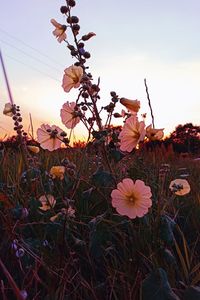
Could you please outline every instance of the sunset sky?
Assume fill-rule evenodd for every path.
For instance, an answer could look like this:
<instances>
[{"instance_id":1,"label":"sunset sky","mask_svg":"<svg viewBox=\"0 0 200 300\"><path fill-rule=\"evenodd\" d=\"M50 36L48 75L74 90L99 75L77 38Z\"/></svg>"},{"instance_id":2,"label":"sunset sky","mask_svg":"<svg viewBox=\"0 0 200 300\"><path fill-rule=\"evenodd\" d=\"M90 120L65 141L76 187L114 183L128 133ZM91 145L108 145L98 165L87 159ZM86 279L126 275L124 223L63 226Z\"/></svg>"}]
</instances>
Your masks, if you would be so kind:
<instances>
[{"instance_id":1,"label":"sunset sky","mask_svg":"<svg viewBox=\"0 0 200 300\"><path fill-rule=\"evenodd\" d=\"M77 4L72 13L80 18L81 35L91 31L97 33L95 37L86 44L86 50L92 54L88 64L95 80L100 76L101 80L101 100L100 107L107 104L110 99L109 92L115 90L120 97L141 100L141 113L147 113L147 126L151 121L150 114L146 98L144 83L146 77L154 112L156 128L165 128L166 134L174 130L175 126L189 122L200 125L200 38L199 30L200 26L200 0L142 0L138 1L132 0L117 1L113 0L76 0ZM64 102L76 100L77 89L67 94L63 91L61 86L64 69L74 62L66 48L66 43L59 44L52 34L53 27L49 19L54 18L59 22L65 24L65 18L59 11L61 5L65 5L65 1L57 0L30 0L10 1L0 0L0 47L2 51L15 103L21 106L26 131L29 123L29 113L31 113L35 130L43 123L55 124L65 129L60 120L60 108ZM0 136L12 134L12 119L0 114ZM9 101L3 75L0 68L0 107L1 113L5 104ZM81 138L88 136L80 125L75 130L76 137ZM120 112L123 107L120 103L116 111Z\"/></svg>"}]
</instances>

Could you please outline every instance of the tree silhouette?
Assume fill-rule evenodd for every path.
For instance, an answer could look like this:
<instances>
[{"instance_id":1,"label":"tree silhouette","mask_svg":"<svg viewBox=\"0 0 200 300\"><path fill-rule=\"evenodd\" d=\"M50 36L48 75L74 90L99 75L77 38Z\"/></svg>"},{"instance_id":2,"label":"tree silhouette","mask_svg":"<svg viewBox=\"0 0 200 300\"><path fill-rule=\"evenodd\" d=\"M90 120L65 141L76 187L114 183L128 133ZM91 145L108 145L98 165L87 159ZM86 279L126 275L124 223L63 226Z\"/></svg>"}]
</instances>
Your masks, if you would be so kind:
<instances>
[{"instance_id":1,"label":"tree silhouette","mask_svg":"<svg viewBox=\"0 0 200 300\"><path fill-rule=\"evenodd\" d=\"M168 141L172 143L175 151L178 152L198 153L200 150L200 126L194 125L191 123L187 123L183 125L178 125L175 129L170 135L168 139Z\"/></svg>"}]
</instances>

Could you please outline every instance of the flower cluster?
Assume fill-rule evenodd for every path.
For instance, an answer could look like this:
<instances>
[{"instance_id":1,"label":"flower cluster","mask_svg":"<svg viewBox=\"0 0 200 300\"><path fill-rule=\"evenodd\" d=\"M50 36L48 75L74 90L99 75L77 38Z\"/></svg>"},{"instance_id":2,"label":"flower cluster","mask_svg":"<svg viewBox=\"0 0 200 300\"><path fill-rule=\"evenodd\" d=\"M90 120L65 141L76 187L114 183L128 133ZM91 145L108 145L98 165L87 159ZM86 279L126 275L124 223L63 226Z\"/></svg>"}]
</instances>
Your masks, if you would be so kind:
<instances>
[{"instance_id":1,"label":"flower cluster","mask_svg":"<svg viewBox=\"0 0 200 300\"><path fill-rule=\"evenodd\" d=\"M139 121L138 118L137 114L140 108L140 101L136 100L131 100L123 98L120 101L129 111L131 115L126 120L121 132L119 136L120 142L120 149L123 151L131 152L135 147L147 137L148 139L153 141L162 139L164 135L163 129L158 129L152 128L152 124L151 124L145 128L145 122L143 121Z\"/></svg>"}]
</instances>

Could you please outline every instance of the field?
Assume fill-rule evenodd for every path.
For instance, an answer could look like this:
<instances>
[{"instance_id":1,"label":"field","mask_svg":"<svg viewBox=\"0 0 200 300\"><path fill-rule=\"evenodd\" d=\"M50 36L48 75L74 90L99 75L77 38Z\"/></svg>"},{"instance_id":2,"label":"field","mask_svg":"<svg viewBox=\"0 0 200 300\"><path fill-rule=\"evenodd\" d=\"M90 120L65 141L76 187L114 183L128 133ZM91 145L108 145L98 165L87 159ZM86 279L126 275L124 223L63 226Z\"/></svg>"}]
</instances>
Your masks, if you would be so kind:
<instances>
[{"instance_id":1,"label":"field","mask_svg":"<svg viewBox=\"0 0 200 300\"><path fill-rule=\"evenodd\" d=\"M101 99L100 77L96 81L90 72L88 61L91 55L87 48L87 42L95 37L95 32L80 34L79 18L74 14L75 0L66 0L65 5L60 8L61 18L67 24L61 24L51 18L52 33L59 43L64 44L73 60L72 64L65 68L61 86L67 95L72 90L77 93L73 102L66 101L60 110L60 115L64 130L55 125L43 124L35 131L30 113L30 130L26 132L22 117L23 107L18 106L13 99L1 52L0 59L10 102L5 104L3 114L13 121L14 137L0 140L0 298L4 300L160 300L200 300L200 126L189 123L178 125L169 137L165 137L164 128L155 128L155 118L146 78L144 81L144 88L149 112L140 113L141 101L137 99L128 99L111 90L107 106ZM87 136L84 142L74 142L74 129L77 125L86 130ZM131 79L125 74L119 74L123 81L130 80L126 85L131 85ZM115 125L114 118L119 120L119 126ZM151 124L146 124L150 116ZM123 109L119 112L120 104Z\"/></svg>"},{"instance_id":2,"label":"field","mask_svg":"<svg viewBox=\"0 0 200 300\"><path fill-rule=\"evenodd\" d=\"M35 165L26 171L20 148L9 148L1 151L0 190L1 209L0 213L1 229L1 299L25 299L22 293L27 293L29 299L141 299L190 299L199 299L200 266L199 255L200 202L199 191L200 177L199 173L200 163L189 156L185 158L169 149L157 146L152 151L141 149L124 157L118 162L111 160L109 165L113 173L101 161L101 157L96 155L93 149L82 148L62 149L52 152L41 150L36 154L31 154L31 163ZM144 217L133 219L117 214L111 203L111 192L124 177L143 180L152 190L152 207ZM186 177L191 187L191 192L183 196L176 195L170 191L169 185L172 180ZM56 204L46 210L42 210L39 198L43 194L55 196ZM61 166L66 165L63 179L49 175L52 166Z\"/></svg>"}]
</instances>

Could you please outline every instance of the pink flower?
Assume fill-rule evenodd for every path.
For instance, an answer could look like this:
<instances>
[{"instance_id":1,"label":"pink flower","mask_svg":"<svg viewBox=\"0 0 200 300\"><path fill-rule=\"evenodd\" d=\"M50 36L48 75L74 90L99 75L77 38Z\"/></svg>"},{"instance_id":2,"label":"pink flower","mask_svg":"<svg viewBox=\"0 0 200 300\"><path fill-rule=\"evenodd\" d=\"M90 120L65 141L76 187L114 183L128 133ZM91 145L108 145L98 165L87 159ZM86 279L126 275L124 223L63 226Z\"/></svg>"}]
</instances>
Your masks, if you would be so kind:
<instances>
[{"instance_id":1,"label":"pink flower","mask_svg":"<svg viewBox=\"0 0 200 300\"><path fill-rule=\"evenodd\" d=\"M122 109L121 114L123 118L128 114L125 112L125 110Z\"/></svg>"},{"instance_id":2,"label":"pink flower","mask_svg":"<svg viewBox=\"0 0 200 300\"><path fill-rule=\"evenodd\" d=\"M45 211L49 210L55 206L56 202L56 201L53 195L47 194L49 195L43 195L39 198L39 202L40 201L42 206L40 207L39 208L44 211Z\"/></svg>"},{"instance_id":3,"label":"pink flower","mask_svg":"<svg viewBox=\"0 0 200 300\"><path fill-rule=\"evenodd\" d=\"M137 146L139 142L144 140L145 135L146 131L145 129L145 125L144 121L140 121L139 123L137 116L134 115L134 116L129 117L126 121L119 135L120 143L120 150L130 152Z\"/></svg>"},{"instance_id":4,"label":"pink flower","mask_svg":"<svg viewBox=\"0 0 200 300\"><path fill-rule=\"evenodd\" d=\"M152 125L150 125L146 127L146 135L149 139L150 140L154 141L157 140L161 140L163 138L164 134L163 129L164 131L164 128L160 129L156 129L152 128Z\"/></svg>"},{"instance_id":5,"label":"pink flower","mask_svg":"<svg viewBox=\"0 0 200 300\"><path fill-rule=\"evenodd\" d=\"M63 79L62 86L65 92L69 92L73 87L76 88L78 88L80 86L80 82L82 78L83 74L83 70L82 67L78 66L75 66L73 65L65 69L65 73L63 77Z\"/></svg>"},{"instance_id":6,"label":"pink flower","mask_svg":"<svg viewBox=\"0 0 200 300\"><path fill-rule=\"evenodd\" d=\"M65 32L67 28L66 25L62 25L55 20L56 19L51 19L51 23L54 25L56 29L53 31L53 35L55 35L59 43L60 43L64 40L67 38L65 37L67 37Z\"/></svg>"},{"instance_id":7,"label":"pink flower","mask_svg":"<svg viewBox=\"0 0 200 300\"><path fill-rule=\"evenodd\" d=\"M4 108L3 113L4 115L12 117L13 115L13 105L10 103L6 103Z\"/></svg>"},{"instance_id":8,"label":"pink flower","mask_svg":"<svg viewBox=\"0 0 200 300\"><path fill-rule=\"evenodd\" d=\"M78 112L76 109L75 111L76 103L74 102L69 103L68 101L64 104L63 104L60 115L63 123L66 127L70 129L70 128L74 128L80 121L80 117L78 116Z\"/></svg>"},{"instance_id":9,"label":"pink flower","mask_svg":"<svg viewBox=\"0 0 200 300\"><path fill-rule=\"evenodd\" d=\"M140 180L136 180L134 184L133 180L129 178L125 178L117 185L117 189L114 189L111 194L112 200L112 206L116 208L117 212L121 215L123 215L127 216L132 219L136 218L137 217L142 217L147 213L149 208L152 206L152 202L151 197L152 195L151 190L149 186L146 186L144 182Z\"/></svg>"},{"instance_id":10,"label":"pink flower","mask_svg":"<svg viewBox=\"0 0 200 300\"><path fill-rule=\"evenodd\" d=\"M55 125L50 126L47 124L43 124L40 126L42 127L37 129L37 139L43 149L47 149L50 151L56 150L56 149L60 148L62 141L63 137L60 134L64 131Z\"/></svg>"},{"instance_id":11,"label":"pink flower","mask_svg":"<svg viewBox=\"0 0 200 300\"><path fill-rule=\"evenodd\" d=\"M140 101L136 100L130 100L125 98L121 98L120 101L120 103L126 107L129 111L133 113L137 113L139 111L140 107Z\"/></svg>"}]
</instances>

